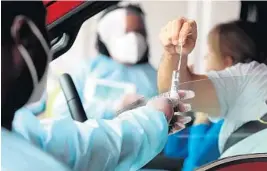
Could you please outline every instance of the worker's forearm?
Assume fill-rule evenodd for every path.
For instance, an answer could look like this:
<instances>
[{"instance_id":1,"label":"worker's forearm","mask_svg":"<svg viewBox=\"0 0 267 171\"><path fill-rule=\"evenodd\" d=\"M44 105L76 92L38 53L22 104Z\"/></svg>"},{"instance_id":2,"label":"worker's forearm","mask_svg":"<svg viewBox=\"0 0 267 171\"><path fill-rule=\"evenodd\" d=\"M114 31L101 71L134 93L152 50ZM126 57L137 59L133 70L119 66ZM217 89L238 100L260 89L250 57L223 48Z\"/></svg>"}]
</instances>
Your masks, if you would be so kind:
<instances>
[{"instance_id":1,"label":"worker's forearm","mask_svg":"<svg viewBox=\"0 0 267 171\"><path fill-rule=\"evenodd\" d=\"M191 87L196 84L190 84L190 83L198 81L203 79L207 79L207 76L203 75L198 75L193 73L192 71L193 70L188 67L188 58L187 56L183 56L181 59L181 63L180 72L180 76L179 80L180 84L179 88L182 89L191 90L195 87Z\"/></svg>"},{"instance_id":2,"label":"worker's forearm","mask_svg":"<svg viewBox=\"0 0 267 171\"><path fill-rule=\"evenodd\" d=\"M159 93L163 93L169 91L171 85L172 75L173 70L176 70L178 65L179 59L179 58L178 54L169 54L168 52L164 52L158 71L158 87Z\"/></svg>"},{"instance_id":3,"label":"worker's forearm","mask_svg":"<svg viewBox=\"0 0 267 171\"><path fill-rule=\"evenodd\" d=\"M178 54L169 54L168 52L164 52L163 57L158 70L158 87L159 93L163 93L164 92L169 91L171 85L172 75L173 70L177 70L178 68L178 64L180 59L180 55ZM194 78L187 65L187 56L183 56L181 61L180 76L180 83L182 83L190 81Z\"/></svg>"},{"instance_id":4,"label":"worker's forearm","mask_svg":"<svg viewBox=\"0 0 267 171\"><path fill-rule=\"evenodd\" d=\"M192 73L191 72L188 66L188 57L186 56L182 56L181 61L180 73L179 71L180 76L179 80L180 84L192 81L193 77L194 79L194 74ZM184 87L187 89L189 89L189 87Z\"/></svg>"},{"instance_id":5,"label":"worker's forearm","mask_svg":"<svg viewBox=\"0 0 267 171\"><path fill-rule=\"evenodd\" d=\"M210 80L204 75L198 75L191 73L187 65L187 60L188 62L187 56L183 56L181 60L180 77L179 82L180 80L179 89L184 90L191 90L195 92L195 97L188 101L192 106L192 110L207 113L211 113L215 114L218 113L218 99L217 101L215 90ZM178 67L179 57L178 53L177 56L168 54L169 53L165 52L159 67L158 74L158 85L159 93L161 93L169 91L171 86L172 74L173 70L177 70Z\"/></svg>"}]
</instances>

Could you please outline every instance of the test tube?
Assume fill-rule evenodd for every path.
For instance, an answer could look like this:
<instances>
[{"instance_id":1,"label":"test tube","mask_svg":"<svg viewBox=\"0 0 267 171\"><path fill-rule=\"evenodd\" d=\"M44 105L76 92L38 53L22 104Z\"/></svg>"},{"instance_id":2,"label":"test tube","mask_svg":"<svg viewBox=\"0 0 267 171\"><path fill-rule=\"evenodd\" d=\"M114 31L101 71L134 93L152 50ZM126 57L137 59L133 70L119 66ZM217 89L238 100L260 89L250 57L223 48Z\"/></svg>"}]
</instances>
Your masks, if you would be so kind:
<instances>
[{"instance_id":1,"label":"test tube","mask_svg":"<svg viewBox=\"0 0 267 171\"><path fill-rule=\"evenodd\" d=\"M174 70L172 74L172 80L170 94L170 98L177 98L177 97L179 98L178 92L179 86L179 71L175 70Z\"/></svg>"},{"instance_id":2,"label":"test tube","mask_svg":"<svg viewBox=\"0 0 267 171\"><path fill-rule=\"evenodd\" d=\"M179 75L181 64L182 57L182 53L183 43L181 42L180 41L178 45L180 50L179 54L180 52L180 57L177 70L174 70L172 74L172 81L171 85L170 98L179 98L178 92L179 88Z\"/></svg>"}]
</instances>

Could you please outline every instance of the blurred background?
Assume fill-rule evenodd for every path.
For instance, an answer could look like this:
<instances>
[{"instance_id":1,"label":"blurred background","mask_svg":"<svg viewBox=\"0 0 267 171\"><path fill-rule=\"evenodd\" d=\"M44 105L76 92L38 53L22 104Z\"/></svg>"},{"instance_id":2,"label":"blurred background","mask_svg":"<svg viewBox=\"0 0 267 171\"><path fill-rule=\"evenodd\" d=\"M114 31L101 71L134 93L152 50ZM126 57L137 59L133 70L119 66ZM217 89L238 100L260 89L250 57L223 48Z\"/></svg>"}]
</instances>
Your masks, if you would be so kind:
<instances>
[{"instance_id":1,"label":"blurred background","mask_svg":"<svg viewBox=\"0 0 267 171\"><path fill-rule=\"evenodd\" d=\"M144 11L146 15L145 16L146 23L149 36L150 52L150 62L157 70L162 54L162 48L159 41L159 33L162 27L169 21L182 16L196 20L198 27L198 35L197 45L190 57L189 63L195 65L194 71L197 73L204 73L204 67L203 60L206 49L206 39L208 31L216 24L240 18L241 6L241 1L127 1L120 4L127 4L131 3L134 4L138 3ZM73 45L69 51L51 63L51 69L57 72L68 72L73 66L73 61L76 61L82 58L94 57L96 53L95 47L96 25L101 12L85 22L81 28ZM253 20L253 12L249 17Z\"/></svg>"}]
</instances>

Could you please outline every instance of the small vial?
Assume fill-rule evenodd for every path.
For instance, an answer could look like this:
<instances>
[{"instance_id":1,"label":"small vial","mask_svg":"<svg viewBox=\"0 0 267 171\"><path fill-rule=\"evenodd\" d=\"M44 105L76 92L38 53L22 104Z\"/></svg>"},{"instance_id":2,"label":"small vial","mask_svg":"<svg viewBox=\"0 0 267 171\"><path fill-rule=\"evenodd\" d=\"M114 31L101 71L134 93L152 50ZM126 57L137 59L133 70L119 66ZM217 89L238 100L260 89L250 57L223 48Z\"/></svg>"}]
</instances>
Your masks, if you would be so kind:
<instances>
[{"instance_id":1,"label":"small vial","mask_svg":"<svg viewBox=\"0 0 267 171\"><path fill-rule=\"evenodd\" d=\"M175 70L174 70L172 74L172 80L170 94L170 98L179 98L178 92L179 88L179 71Z\"/></svg>"}]
</instances>

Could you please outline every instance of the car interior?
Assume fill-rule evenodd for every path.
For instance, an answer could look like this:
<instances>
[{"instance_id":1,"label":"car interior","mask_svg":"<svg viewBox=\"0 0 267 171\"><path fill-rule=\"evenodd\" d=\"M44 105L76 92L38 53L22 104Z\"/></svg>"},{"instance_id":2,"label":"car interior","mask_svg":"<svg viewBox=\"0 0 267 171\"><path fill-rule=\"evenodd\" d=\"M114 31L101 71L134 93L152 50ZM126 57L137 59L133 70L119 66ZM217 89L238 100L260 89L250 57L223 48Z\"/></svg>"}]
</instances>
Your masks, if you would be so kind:
<instances>
[{"instance_id":1,"label":"car interior","mask_svg":"<svg viewBox=\"0 0 267 171\"><path fill-rule=\"evenodd\" d=\"M120 2L121 1L93 1L44 1L44 5L46 6L47 10L47 29L48 29L52 47L54 54L54 59L58 58L63 54L67 52L72 46L83 23L90 18L95 15L107 8ZM75 102L68 104L72 115L73 119L83 122L87 119L79 97L72 80L68 74L63 74L60 79L60 84L66 98L71 97L75 97L74 100ZM240 15L240 19L244 20L248 20L249 16L253 13L255 13L251 10L256 8L256 20L259 21L263 21L267 20L267 7L266 3L262 2L255 1L240 1L241 7ZM167 170L172 171L177 170L181 170L183 163L183 159L171 158L166 157L160 154L141 169ZM214 170L209 168L200 168L200 170ZM217 169L220 170L225 170L223 169Z\"/></svg>"}]
</instances>

